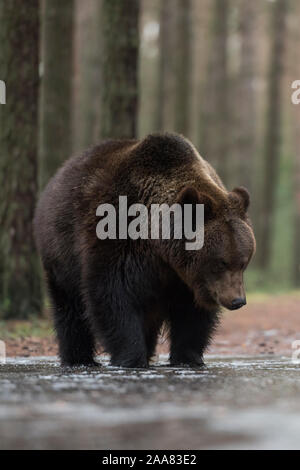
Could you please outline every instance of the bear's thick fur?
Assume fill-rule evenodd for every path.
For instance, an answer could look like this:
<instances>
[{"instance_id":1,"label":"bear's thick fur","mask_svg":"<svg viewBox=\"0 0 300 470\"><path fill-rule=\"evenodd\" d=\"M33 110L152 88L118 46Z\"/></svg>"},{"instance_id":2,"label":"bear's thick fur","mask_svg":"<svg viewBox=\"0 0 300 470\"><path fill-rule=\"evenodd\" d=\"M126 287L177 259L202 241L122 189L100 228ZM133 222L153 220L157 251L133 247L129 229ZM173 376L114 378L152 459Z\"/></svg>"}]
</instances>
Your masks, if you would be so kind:
<instances>
[{"instance_id":1,"label":"bear's thick fur","mask_svg":"<svg viewBox=\"0 0 300 470\"><path fill-rule=\"evenodd\" d=\"M249 195L243 187L228 192L214 170L198 153L189 141L177 134L153 134L143 140L106 141L80 156L69 159L51 180L42 195L37 209L34 223L36 240L46 274L49 291L52 302L62 364L71 366L94 364L95 343L98 339L111 357L111 364L126 367L147 367L154 352L159 331L164 323L168 325L170 338L170 361L172 365L183 364L197 366L203 364L203 353L208 345L218 320L218 314L221 305L231 309L241 307L245 302L242 276L255 250L255 241L250 222L246 213L249 203ZM128 197L128 204L143 203L148 207L153 203L205 203L205 235L203 249L196 251L186 251L185 240L99 240L96 236L96 226L99 220L95 213L99 204L110 203L117 207L120 194Z\"/></svg>"}]
</instances>

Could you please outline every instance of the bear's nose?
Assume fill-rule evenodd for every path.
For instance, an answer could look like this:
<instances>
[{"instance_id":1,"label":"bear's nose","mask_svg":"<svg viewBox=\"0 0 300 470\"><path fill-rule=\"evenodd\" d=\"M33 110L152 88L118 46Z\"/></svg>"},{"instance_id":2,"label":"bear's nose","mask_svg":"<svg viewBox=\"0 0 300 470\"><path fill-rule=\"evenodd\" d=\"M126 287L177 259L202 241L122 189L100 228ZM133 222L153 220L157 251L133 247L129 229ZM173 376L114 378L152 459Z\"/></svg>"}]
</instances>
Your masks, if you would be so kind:
<instances>
[{"instance_id":1,"label":"bear's nose","mask_svg":"<svg viewBox=\"0 0 300 470\"><path fill-rule=\"evenodd\" d=\"M244 298L237 298L232 301L231 307L233 310L238 309L245 305L246 305L246 299Z\"/></svg>"}]
</instances>

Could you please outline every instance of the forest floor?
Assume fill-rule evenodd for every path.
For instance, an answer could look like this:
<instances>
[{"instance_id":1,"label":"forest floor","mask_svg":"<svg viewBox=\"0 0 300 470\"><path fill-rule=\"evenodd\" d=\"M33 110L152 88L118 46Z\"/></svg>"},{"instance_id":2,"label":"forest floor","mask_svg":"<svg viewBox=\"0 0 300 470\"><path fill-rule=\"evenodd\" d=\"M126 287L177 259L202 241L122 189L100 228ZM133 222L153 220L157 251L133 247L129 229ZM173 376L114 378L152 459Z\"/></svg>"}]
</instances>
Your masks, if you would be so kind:
<instances>
[{"instance_id":1,"label":"forest floor","mask_svg":"<svg viewBox=\"0 0 300 470\"><path fill-rule=\"evenodd\" d=\"M252 294L248 296L248 305L240 310L232 312L224 311L219 329L208 352L214 355L259 355L257 354L292 355L292 342L300 339L300 291L275 295L259 294ZM57 355L57 345L50 320L36 320L32 322L18 321L0 323L0 339L5 341L7 357L53 356ZM168 347L167 340L160 338L157 353L168 353Z\"/></svg>"}]
</instances>

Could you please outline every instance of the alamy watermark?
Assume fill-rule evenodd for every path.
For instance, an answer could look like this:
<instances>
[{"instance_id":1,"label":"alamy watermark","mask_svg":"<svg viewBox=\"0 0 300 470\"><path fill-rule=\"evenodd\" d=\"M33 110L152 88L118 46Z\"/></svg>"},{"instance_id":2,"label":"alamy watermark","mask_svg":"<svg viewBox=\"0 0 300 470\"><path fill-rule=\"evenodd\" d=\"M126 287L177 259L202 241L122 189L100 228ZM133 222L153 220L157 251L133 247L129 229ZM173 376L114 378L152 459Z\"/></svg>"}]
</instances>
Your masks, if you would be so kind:
<instances>
[{"instance_id":1,"label":"alamy watermark","mask_svg":"<svg viewBox=\"0 0 300 470\"><path fill-rule=\"evenodd\" d=\"M6 347L5 342L0 340L0 365L6 363Z\"/></svg>"},{"instance_id":2,"label":"alamy watermark","mask_svg":"<svg viewBox=\"0 0 300 470\"><path fill-rule=\"evenodd\" d=\"M96 211L96 215L103 218L98 222L96 229L97 237L102 240L109 239L125 239L129 238L133 240L142 239L185 239L185 250L198 250L202 248L204 243L204 204L183 204L174 203L171 207L167 204L151 204L149 209L144 205L139 203L133 204L128 207L127 196L119 196L119 203L118 210L111 204L108 203L99 205Z\"/></svg>"},{"instance_id":3,"label":"alamy watermark","mask_svg":"<svg viewBox=\"0 0 300 470\"><path fill-rule=\"evenodd\" d=\"M292 94L291 96L291 100L294 105L298 105L300 102L300 80L296 80L292 82L291 88L295 90Z\"/></svg>"},{"instance_id":4,"label":"alamy watermark","mask_svg":"<svg viewBox=\"0 0 300 470\"><path fill-rule=\"evenodd\" d=\"M292 347L293 351L292 356L292 363L295 364L300 364L300 340L296 340L292 342Z\"/></svg>"},{"instance_id":5,"label":"alamy watermark","mask_svg":"<svg viewBox=\"0 0 300 470\"><path fill-rule=\"evenodd\" d=\"M6 86L4 81L2 80L0 80L0 104L6 104Z\"/></svg>"}]
</instances>

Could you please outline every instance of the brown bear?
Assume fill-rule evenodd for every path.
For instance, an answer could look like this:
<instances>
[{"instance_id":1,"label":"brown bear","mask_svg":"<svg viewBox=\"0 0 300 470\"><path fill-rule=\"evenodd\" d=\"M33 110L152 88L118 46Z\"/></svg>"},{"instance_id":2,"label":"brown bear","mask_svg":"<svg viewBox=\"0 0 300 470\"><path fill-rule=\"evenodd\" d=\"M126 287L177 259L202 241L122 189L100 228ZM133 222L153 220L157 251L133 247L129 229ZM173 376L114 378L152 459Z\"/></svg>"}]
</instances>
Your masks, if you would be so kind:
<instances>
[{"instance_id":1,"label":"brown bear","mask_svg":"<svg viewBox=\"0 0 300 470\"><path fill-rule=\"evenodd\" d=\"M34 224L36 240L46 274L49 291L52 302L62 364L69 366L94 364L95 343L99 339L104 349L110 356L112 365L126 367L147 367L156 347L157 338L163 324L168 326L170 341L170 364L197 366L203 365L203 354L209 343L218 321L220 306L235 310L246 303L243 281L243 273L255 251L255 239L247 212L249 197L247 190L241 187L228 192L210 164L201 157L195 148L187 139L175 134L153 134L141 140L106 141L86 152L82 156L69 159L51 180L42 195L36 211ZM112 239L100 240L96 235L96 228L99 218L96 214L98 204L107 203L117 206L120 194L128 197L128 204L140 203L148 207L152 204L204 204L205 224L204 246L198 250L185 250L185 239Z\"/></svg>"}]
</instances>

